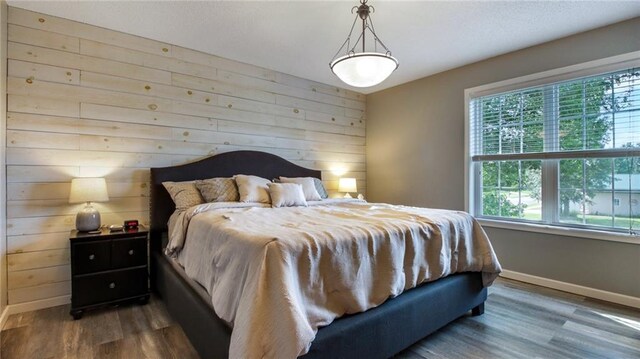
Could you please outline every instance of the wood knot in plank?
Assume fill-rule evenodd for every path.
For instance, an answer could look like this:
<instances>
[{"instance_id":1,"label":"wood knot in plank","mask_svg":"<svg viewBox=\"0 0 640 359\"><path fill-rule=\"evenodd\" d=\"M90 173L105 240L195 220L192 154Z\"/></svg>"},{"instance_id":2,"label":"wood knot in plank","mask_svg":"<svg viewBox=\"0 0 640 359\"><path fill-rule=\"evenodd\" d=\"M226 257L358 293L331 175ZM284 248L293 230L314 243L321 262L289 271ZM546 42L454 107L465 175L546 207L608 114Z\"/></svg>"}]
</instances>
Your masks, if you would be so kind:
<instances>
[{"instance_id":1,"label":"wood knot in plank","mask_svg":"<svg viewBox=\"0 0 640 359\"><path fill-rule=\"evenodd\" d=\"M45 19L44 18L40 18L37 20L41 23L44 23L45 21Z\"/></svg>"},{"instance_id":2,"label":"wood knot in plank","mask_svg":"<svg viewBox=\"0 0 640 359\"><path fill-rule=\"evenodd\" d=\"M149 107L148 108L151 110L155 111L158 107L156 104L151 104L147 106Z\"/></svg>"}]
</instances>

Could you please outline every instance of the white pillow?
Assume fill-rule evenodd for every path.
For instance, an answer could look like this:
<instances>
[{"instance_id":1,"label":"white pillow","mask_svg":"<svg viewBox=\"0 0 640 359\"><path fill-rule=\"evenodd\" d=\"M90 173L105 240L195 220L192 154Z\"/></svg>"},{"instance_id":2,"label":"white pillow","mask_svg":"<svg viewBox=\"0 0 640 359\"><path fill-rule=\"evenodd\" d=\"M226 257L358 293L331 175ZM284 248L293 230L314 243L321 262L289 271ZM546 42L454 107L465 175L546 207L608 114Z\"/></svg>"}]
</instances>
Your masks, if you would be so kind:
<instances>
[{"instance_id":1,"label":"white pillow","mask_svg":"<svg viewBox=\"0 0 640 359\"><path fill-rule=\"evenodd\" d=\"M293 178L283 177L279 177L281 183L296 183L301 185L306 201L318 201L322 199L315 186L314 178L310 177L299 177Z\"/></svg>"},{"instance_id":2,"label":"white pillow","mask_svg":"<svg viewBox=\"0 0 640 359\"><path fill-rule=\"evenodd\" d=\"M234 178L238 187L240 198L239 202L249 202L270 203L269 189L267 185L270 181L261 177L249 175L236 175Z\"/></svg>"},{"instance_id":3,"label":"white pillow","mask_svg":"<svg viewBox=\"0 0 640 359\"><path fill-rule=\"evenodd\" d=\"M269 183L268 185L272 206L274 208L280 207L301 206L308 206L306 201L301 184L291 183Z\"/></svg>"}]
</instances>

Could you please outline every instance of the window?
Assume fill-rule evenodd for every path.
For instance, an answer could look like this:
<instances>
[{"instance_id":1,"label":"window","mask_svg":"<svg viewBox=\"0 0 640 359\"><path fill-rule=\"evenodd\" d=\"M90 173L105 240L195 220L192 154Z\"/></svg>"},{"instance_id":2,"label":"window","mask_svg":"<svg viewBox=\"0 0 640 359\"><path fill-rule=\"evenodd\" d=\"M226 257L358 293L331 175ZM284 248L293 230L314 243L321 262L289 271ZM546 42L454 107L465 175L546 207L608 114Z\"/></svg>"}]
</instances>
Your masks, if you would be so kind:
<instances>
[{"instance_id":1,"label":"window","mask_svg":"<svg viewBox=\"0 0 640 359\"><path fill-rule=\"evenodd\" d=\"M467 90L468 109L470 209L476 217L509 221L616 231L634 232L640 230L640 101L640 69L636 58L631 66L595 75L569 78L565 73L562 81L539 80L532 87L530 78L525 85L512 82L506 92L504 84Z\"/></svg>"}]
</instances>

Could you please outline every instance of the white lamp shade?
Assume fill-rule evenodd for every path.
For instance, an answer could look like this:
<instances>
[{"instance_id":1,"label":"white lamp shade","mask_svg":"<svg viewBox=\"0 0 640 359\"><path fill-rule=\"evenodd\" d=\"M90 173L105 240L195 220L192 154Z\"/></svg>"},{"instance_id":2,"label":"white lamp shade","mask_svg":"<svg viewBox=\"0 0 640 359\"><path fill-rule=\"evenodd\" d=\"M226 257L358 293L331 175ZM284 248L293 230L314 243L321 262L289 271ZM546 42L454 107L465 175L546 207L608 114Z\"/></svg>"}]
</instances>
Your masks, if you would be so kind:
<instances>
[{"instance_id":1,"label":"white lamp shade","mask_svg":"<svg viewBox=\"0 0 640 359\"><path fill-rule=\"evenodd\" d=\"M398 66L398 61L394 57L380 53L370 52L363 52L365 53L352 54L341 57L332 62L330 66L333 72L344 82L349 85L356 87L370 87L378 84L385 80Z\"/></svg>"},{"instance_id":2,"label":"white lamp shade","mask_svg":"<svg viewBox=\"0 0 640 359\"><path fill-rule=\"evenodd\" d=\"M339 181L339 186L338 191L341 192L347 192L345 193L353 192L357 192L357 188L356 179L354 178L340 178Z\"/></svg>"},{"instance_id":3,"label":"white lamp shade","mask_svg":"<svg viewBox=\"0 0 640 359\"><path fill-rule=\"evenodd\" d=\"M71 183L71 187L69 199L69 203L96 202L105 202L109 200L105 178L74 178Z\"/></svg>"}]
</instances>

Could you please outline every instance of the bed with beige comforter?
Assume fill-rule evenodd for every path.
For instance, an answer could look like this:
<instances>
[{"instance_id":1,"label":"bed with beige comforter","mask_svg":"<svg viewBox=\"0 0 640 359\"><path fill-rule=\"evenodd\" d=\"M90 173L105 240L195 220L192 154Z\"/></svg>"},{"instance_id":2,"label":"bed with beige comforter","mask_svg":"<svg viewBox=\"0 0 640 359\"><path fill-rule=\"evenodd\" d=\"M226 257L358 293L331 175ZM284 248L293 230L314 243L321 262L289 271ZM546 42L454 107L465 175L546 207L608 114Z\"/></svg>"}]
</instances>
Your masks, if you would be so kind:
<instances>
[{"instance_id":1,"label":"bed with beige comforter","mask_svg":"<svg viewBox=\"0 0 640 359\"><path fill-rule=\"evenodd\" d=\"M400 206L359 201L325 200L302 207L272 208L266 205L239 203L209 203L193 207L186 211L174 213L169 223L170 241L165 252L180 262L189 277L201 284L209 293L215 313L232 327L229 358L294 358L307 352L319 327L325 326L344 314L362 312L423 283L461 272L482 272L483 284L488 287L502 270L485 232L474 218L465 212Z\"/></svg>"}]
</instances>

